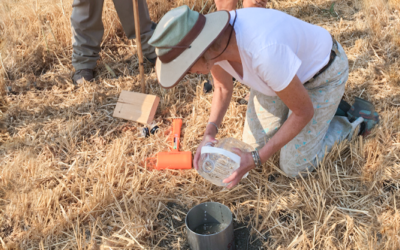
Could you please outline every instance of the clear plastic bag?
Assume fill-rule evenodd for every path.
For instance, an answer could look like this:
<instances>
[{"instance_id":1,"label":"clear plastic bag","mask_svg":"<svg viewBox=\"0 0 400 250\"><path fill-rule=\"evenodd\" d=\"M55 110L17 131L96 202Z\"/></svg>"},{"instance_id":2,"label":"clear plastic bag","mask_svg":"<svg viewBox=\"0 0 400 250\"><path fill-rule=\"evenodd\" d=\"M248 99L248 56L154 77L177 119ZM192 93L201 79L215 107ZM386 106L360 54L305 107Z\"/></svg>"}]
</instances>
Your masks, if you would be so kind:
<instances>
[{"instance_id":1,"label":"clear plastic bag","mask_svg":"<svg viewBox=\"0 0 400 250\"><path fill-rule=\"evenodd\" d=\"M218 186L227 186L229 183L223 183L223 180L230 176L232 173L240 167L240 158L237 154L233 153L233 148L238 148L245 152L250 152L254 150L252 146L233 138L223 138L216 144L214 146L210 143L202 147L200 159L198 163L199 168L197 170L200 175L212 183ZM247 174L243 177L247 177Z\"/></svg>"}]
</instances>

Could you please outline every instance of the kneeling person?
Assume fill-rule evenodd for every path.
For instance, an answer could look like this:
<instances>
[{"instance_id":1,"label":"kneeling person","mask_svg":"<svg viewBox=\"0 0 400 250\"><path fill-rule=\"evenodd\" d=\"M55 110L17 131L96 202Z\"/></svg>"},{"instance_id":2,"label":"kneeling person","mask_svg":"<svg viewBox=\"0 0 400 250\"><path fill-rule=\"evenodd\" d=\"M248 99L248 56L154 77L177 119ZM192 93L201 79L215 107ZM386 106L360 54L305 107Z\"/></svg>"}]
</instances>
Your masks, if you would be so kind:
<instances>
[{"instance_id":1,"label":"kneeling person","mask_svg":"<svg viewBox=\"0 0 400 250\"><path fill-rule=\"evenodd\" d=\"M221 11L205 15L192 11L185 5L169 11L161 20L149 42L156 48L157 57L156 71L159 82L165 89L177 85L187 72L207 74L211 71L215 86L210 117L203 139L198 148L193 162L196 169L202 146L209 142L215 142L215 136L226 112L233 93L232 77L250 87L250 95L243 135L243 141L257 148L258 159L250 153L241 153L241 166L233 175L224 181L231 187L237 184L245 173L268 160L274 153L280 150L280 167L290 178L313 170L317 165L317 160L322 159L326 151L330 150L334 143L347 137L355 126L348 121L346 117L335 117L335 113L343 95L348 77L348 60L342 47L325 29L305 22L277 10L257 8L248 8L229 12Z\"/></svg>"}]
</instances>

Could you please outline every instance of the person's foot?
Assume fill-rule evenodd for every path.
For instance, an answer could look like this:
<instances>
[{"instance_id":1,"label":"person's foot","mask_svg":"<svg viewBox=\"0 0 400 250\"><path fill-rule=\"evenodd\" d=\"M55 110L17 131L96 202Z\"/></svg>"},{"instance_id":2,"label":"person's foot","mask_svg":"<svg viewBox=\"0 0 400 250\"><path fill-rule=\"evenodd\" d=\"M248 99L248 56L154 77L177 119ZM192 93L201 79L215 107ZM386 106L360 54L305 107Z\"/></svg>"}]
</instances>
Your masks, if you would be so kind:
<instances>
[{"instance_id":1,"label":"person's foot","mask_svg":"<svg viewBox=\"0 0 400 250\"><path fill-rule=\"evenodd\" d=\"M91 69L79 69L81 70L76 70L72 78L74 83L75 84L79 85L83 83L85 81L92 81L94 78L94 71Z\"/></svg>"},{"instance_id":2,"label":"person's foot","mask_svg":"<svg viewBox=\"0 0 400 250\"><path fill-rule=\"evenodd\" d=\"M157 57L153 58L151 58L145 57L147 61L148 60L150 62L153 67L154 67L157 59Z\"/></svg>"},{"instance_id":3,"label":"person's foot","mask_svg":"<svg viewBox=\"0 0 400 250\"><path fill-rule=\"evenodd\" d=\"M351 105L344 100L342 98L335 114L335 116L347 116L347 112L351 109Z\"/></svg>"},{"instance_id":4,"label":"person's foot","mask_svg":"<svg viewBox=\"0 0 400 250\"><path fill-rule=\"evenodd\" d=\"M209 80L205 80L203 83L203 91L204 93L208 93L212 91L213 87L212 82L211 84Z\"/></svg>"},{"instance_id":5,"label":"person's foot","mask_svg":"<svg viewBox=\"0 0 400 250\"><path fill-rule=\"evenodd\" d=\"M361 135L365 136L370 134L372 129L378 124L379 124L379 116L377 112L375 112L375 108L373 104L370 102L360 98L356 97L354 103L351 107L347 114L349 121L352 122L358 118L359 117L363 117L364 121L364 125L360 128Z\"/></svg>"}]
</instances>

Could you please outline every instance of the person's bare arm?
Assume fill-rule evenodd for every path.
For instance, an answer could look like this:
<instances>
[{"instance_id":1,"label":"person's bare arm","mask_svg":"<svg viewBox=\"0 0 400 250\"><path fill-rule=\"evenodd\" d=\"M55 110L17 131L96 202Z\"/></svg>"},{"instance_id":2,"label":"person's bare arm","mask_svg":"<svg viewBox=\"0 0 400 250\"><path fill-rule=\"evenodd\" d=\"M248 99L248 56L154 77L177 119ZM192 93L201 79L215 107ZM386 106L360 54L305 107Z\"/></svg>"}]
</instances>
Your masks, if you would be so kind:
<instances>
[{"instance_id":1,"label":"person's bare arm","mask_svg":"<svg viewBox=\"0 0 400 250\"><path fill-rule=\"evenodd\" d=\"M222 122L224 116L229 106L233 91L233 83L232 76L225 71L219 66L215 65L212 69L211 72L214 82L214 90L211 109L209 120L209 122L213 122L219 126ZM211 133L209 134L215 136L215 134Z\"/></svg>"},{"instance_id":2,"label":"person's bare arm","mask_svg":"<svg viewBox=\"0 0 400 250\"><path fill-rule=\"evenodd\" d=\"M214 90L211 108L210 116L208 121L215 123L218 127L222 122L224 116L229 106L233 91L233 85L232 76L225 71L219 66L215 65L211 70L211 72L214 82ZM203 140L199 145L193 160L194 169L198 169L198 161L200 157L201 147L205 145L208 142L216 143L215 137L217 133L217 129L211 124L207 124Z\"/></svg>"},{"instance_id":3,"label":"person's bare arm","mask_svg":"<svg viewBox=\"0 0 400 250\"><path fill-rule=\"evenodd\" d=\"M313 105L307 91L296 75L291 82L285 89L281 91L276 93L278 96L286 105L292 112L292 113L284 123L279 130L268 142L259 152L261 160L264 163L276 152L289 142L296 136L297 136L312 118L314 114L314 110Z\"/></svg>"},{"instance_id":4,"label":"person's bare arm","mask_svg":"<svg viewBox=\"0 0 400 250\"><path fill-rule=\"evenodd\" d=\"M244 8L253 7L257 7L266 8L266 3L269 1L267 0L243 0L243 6Z\"/></svg>"}]
</instances>

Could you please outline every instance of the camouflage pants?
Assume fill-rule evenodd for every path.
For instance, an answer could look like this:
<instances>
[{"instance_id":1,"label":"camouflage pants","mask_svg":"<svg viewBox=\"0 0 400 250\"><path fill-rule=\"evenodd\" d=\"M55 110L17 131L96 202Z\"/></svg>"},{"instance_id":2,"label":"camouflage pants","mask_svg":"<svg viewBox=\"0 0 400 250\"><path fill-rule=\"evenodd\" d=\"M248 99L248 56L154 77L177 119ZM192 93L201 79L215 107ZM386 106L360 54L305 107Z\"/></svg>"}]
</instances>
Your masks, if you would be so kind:
<instances>
[{"instance_id":1,"label":"camouflage pants","mask_svg":"<svg viewBox=\"0 0 400 250\"><path fill-rule=\"evenodd\" d=\"M330 151L335 142L343 140L351 134L354 129L352 125L346 117L336 117L334 116L344 92L349 70L347 57L341 45L338 43L337 55L330 67L312 81L304 85L307 90L314 107L314 117L303 129L297 136L281 149L280 156L280 167L289 177L296 177L300 174L313 170L318 164L318 159L322 159L325 153ZM276 96L266 96L261 93L251 89L245 124L243 134L243 141L257 148L263 147L268 141L279 129L291 113L287 106Z\"/></svg>"}]
</instances>

